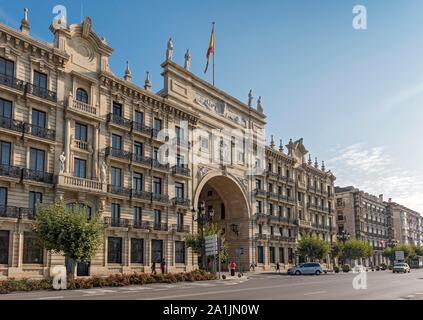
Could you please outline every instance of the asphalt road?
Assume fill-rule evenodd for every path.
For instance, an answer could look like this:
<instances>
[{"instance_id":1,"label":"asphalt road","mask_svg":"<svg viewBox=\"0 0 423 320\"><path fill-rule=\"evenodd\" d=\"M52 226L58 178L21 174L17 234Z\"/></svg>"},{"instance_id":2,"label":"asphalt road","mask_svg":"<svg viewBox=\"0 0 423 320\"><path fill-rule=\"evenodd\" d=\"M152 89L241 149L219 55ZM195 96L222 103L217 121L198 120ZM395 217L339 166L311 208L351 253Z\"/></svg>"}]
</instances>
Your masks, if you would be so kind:
<instances>
[{"instance_id":1,"label":"asphalt road","mask_svg":"<svg viewBox=\"0 0 423 320\"><path fill-rule=\"evenodd\" d=\"M0 295L0 300L13 300L17 299L32 300L92 300L96 299L107 300L155 300L159 299L180 300L222 300L226 299L243 300L285 300L294 299L298 300L329 299L353 300L361 299L418 300L423 300L423 269L421 270L413 270L408 274L394 274L389 271L367 272L363 284L367 283L367 288L356 290L353 286L353 279L359 274L331 274L316 276L290 276L272 273L250 274L245 279L238 279L180 283L172 284L154 284L139 286L85 289L81 290L46 291L38 291Z\"/></svg>"}]
</instances>

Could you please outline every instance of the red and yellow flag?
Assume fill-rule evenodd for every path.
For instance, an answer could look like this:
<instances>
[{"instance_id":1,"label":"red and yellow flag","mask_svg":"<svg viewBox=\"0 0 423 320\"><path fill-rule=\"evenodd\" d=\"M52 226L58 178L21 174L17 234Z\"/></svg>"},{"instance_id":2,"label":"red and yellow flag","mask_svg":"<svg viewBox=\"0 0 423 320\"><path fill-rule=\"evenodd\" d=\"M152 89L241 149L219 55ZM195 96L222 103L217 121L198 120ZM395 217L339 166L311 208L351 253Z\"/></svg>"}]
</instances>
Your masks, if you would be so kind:
<instances>
[{"instance_id":1,"label":"red and yellow flag","mask_svg":"<svg viewBox=\"0 0 423 320\"><path fill-rule=\"evenodd\" d=\"M204 73L206 73L208 68L209 63L211 54L214 54L214 24L213 22L212 30L210 38L209 45L206 56L207 60L206 67Z\"/></svg>"}]
</instances>

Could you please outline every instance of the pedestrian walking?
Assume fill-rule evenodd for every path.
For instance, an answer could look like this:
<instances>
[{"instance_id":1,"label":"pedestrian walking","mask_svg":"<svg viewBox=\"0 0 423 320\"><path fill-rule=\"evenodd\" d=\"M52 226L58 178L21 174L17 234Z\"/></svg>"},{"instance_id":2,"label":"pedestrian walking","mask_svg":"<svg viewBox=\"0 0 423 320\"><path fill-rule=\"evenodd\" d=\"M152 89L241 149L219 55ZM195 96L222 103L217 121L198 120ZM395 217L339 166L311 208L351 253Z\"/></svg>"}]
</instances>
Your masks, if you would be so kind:
<instances>
[{"instance_id":1,"label":"pedestrian walking","mask_svg":"<svg viewBox=\"0 0 423 320\"><path fill-rule=\"evenodd\" d=\"M276 264L276 272L279 273L280 273L280 265L278 261Z\"/></svg>"},{"instance_id":2,"label":"pedestrian walking","mask_svg":"<svg viewBox=\"0 0 423 320\"><path fill-rule=\"evenodd\" d=\"M165 259L163 259L160 264L160 266L162 274L166 273L165 272L166 264Z\"/></svg>"},{"instance_id":3,"label":"pedestrian walking","mask_svg":"<svg viewBox=\"0 0 423 320\"><path fill-rule=\"evenodd\" d=\"M152 274L156 274L156 269L155 262L153 262L151 266L151 272Z\"/></svg>"},{"instance_id":4,"label":"pedestrian walking","mask_svg":"<svg viewBox=\"0 0 423 320\"><path fill-rule=\"evenodd\" d=\"M255 262L252 262L250 266L250 271L253 270L251 271L255 272Z\"/></svg>"},{"instance_id":5,"label":"pedestrian walking","mask_svg":"<svg viewBox=\"0 0 423 320\"><path fill-rule=\"evenodd\" d=\"M230 268L231 276L235 276L235 271L237 266L235 261L232 261L230 264Z\"/></svg>"}]
</instances>

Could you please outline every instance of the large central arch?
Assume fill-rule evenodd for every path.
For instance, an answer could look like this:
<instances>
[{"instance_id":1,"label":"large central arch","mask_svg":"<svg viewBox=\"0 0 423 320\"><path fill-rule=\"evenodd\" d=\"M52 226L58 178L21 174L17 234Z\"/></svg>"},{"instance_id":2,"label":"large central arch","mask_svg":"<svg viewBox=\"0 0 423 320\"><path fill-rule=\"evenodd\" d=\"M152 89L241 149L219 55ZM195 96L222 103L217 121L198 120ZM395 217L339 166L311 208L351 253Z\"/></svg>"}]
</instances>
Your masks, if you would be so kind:
<instances>
[{"instance_id":1,"label":"large central arch","mask_svg":"<svg viewBox=\"0 0 423 320\"><path fill-rule=\"evenodd\" d=\"M228 262L233 261L241 262L244 270L248 269L252 254L251 229L252 231L251 220L251 209L247 194L243 185L235 178L229 174L223 175L219 172L209 172L200 182L196 189L194 197L194 203L198 208L201 201L205 202L206 213L213 207L214 213L213 222L218 224L224 230L226 239L228 244ZM237 256L237 250L237 249L242 248L243 255Z\"/></svg>"}]
</instances>

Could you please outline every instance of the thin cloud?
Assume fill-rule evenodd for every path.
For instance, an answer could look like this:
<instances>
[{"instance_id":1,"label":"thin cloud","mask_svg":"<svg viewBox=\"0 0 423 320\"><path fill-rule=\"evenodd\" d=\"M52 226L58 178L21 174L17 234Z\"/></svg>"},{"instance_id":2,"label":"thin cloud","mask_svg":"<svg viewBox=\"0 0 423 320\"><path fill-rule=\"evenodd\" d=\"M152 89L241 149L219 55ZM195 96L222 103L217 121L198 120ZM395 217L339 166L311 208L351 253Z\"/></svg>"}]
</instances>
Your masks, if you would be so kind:
<instances>
[{"instance_id":1,"label":"thin cloud","mask_svg":"<svg viewBox=\"0 0 423 320\"><path fill-rule=\"evenodd\" d=\"M387 112L391 111L397 107L401 106L404 103L412 99L421 95L423 95L423 83L422 83L415 85L416 86L404 90L390 97L386 100L381 103L380 104L377 111L380 112Z\"/></svg>"}]
</instances>

